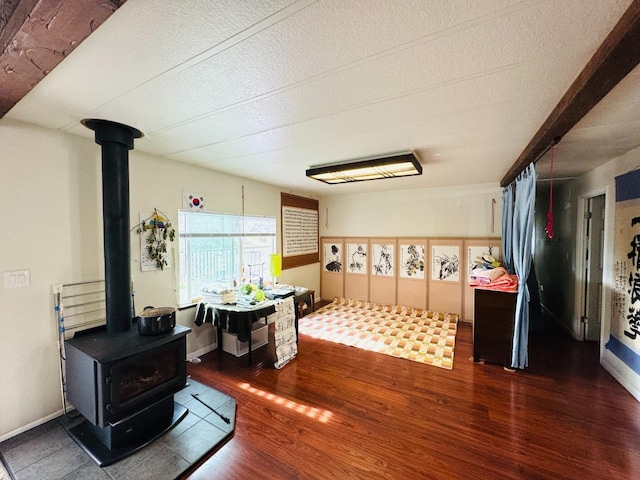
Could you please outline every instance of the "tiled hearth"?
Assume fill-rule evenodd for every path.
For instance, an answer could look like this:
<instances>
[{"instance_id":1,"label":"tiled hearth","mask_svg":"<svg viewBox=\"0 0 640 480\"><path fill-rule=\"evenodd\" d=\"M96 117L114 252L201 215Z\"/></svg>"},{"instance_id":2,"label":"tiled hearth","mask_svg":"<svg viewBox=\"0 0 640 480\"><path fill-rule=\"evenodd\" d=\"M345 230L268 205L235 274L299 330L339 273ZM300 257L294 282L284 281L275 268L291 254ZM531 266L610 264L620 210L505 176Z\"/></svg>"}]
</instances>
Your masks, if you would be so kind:
<instances>
[{"instance_id":1,"label":"tiled hearth","mask_svg":"<svg viewBox=\"0 0 640 480\"><path fill-rule=\"evenodd\" d=\"M148 446L117 463L101 468L71 439L66 430L77 424L80 419L73 419L63 416L0 443L0 452L14 480L36 479L41 480L164 480L172 480L178 477L207 453L232 436L235 424L236 401L231 397L193 380L189 379L187 387L174 395L175 401L188 409L189 413L176 427ZM198 394L201 399L232 421L229 425L204 405L192 397L193 393Z\"/></svg>"}]
</instances>

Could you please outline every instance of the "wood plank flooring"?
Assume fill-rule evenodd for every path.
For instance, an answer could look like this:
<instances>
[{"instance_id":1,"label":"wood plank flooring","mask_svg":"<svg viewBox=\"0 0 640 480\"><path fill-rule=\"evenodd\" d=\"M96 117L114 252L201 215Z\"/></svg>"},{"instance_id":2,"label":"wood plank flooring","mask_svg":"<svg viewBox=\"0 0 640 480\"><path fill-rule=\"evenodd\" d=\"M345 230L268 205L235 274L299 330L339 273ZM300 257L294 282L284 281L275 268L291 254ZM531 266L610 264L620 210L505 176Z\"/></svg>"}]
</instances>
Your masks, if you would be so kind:
<instances>
[{"instance_id":1,"label":"wood plank flooring","mask_svg":"<svg viewBox=\"0 0 640 480\"><path fill-rule=\"evenodd\" d=\"M280 371L259 362L266 357L266 347L255 352L253 368L247 366L246 357L238 359L222 352L212 352L202 357L202 363L188 365L191 377L232 396L238 401L236 430L233 438L182 478L189 479L624 479L640 478L640 404L599 365L597 344L577 342L548 326L546 334L531 334L529 369L512 373L496 365L472 363L472 326L462 323L456 341L454 367L451 371L301 336L298 357Z\"/></svg>"}]
</instances>

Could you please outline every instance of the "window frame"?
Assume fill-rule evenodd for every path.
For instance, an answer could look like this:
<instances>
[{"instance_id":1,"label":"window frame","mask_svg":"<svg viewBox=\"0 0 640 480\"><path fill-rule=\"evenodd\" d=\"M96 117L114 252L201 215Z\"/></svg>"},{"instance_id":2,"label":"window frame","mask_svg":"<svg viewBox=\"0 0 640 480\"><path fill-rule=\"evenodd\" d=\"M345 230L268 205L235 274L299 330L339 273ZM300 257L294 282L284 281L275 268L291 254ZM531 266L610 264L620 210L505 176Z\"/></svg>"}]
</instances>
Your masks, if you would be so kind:
<instances>
[{"instance_id":1,"label":"window frame","mask_svg":"<svg viewBox=\"0 0 640 480\"><path fill-rule=\"evenodd\" d=\"M269 273L268 255L277 253L277 236L278 218L266 215L246 215L221 212L195 212L187 210L178 210L178 276L179 280L178 291L179 305L192 305L201 295L200 290L203 285L213 284L222 286L231 287L234 280L239 283L244 279L257 283L259 276L266 277ZM210 277L206 282L199 278L194 278L193 257L193 239L211 240L216 239L230 239L232 243L219 249L212 255L220 259L221 252L227 252L222 255L232 264L235 271L231 272L225 269L224 278ZM247 255L247 241L252 238L265 240L269 245L257 246L261 249L268 248L268 253L263 253L260 273L252 271L255 265L245 265ZM189 221L195 221L201 215L207 215L212 217L209 227L210 231L200 231L207 222L202 222L198 225L192 225ZM212 231L218 227L229 227L224 231ZM267 226L263 231L259 228ZM210 264L208 268L215 269Z\"/></svg>"}]
</instances>

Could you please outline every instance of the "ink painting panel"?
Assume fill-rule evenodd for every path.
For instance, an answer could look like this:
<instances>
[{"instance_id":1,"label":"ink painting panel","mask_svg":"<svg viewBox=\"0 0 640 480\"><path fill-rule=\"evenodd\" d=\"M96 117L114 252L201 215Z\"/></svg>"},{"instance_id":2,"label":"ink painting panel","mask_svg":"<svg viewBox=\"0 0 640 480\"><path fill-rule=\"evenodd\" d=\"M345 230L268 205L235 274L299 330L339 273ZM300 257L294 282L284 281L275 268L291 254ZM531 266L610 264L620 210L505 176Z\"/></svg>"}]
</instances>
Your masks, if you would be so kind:
<instances>
[{"instance_id":1,"label":"ink painting panel","mask_svg":"<svg viewBox=\"0 0 640 480\"><path fill-rule=\"evenodd\" d=\"M456 282L460 282L460 247L455 245L447 246L434 245L432 248L432 280L439 281Z\"/></svg>"},{"instance_id":2,"label":"ink painting panel","mask_svg":"<svg viewBox=\"0 0 640 480\"><path fill-rule=\"evenodd\" d=\"M372 269L371 271L372 275L394 277L394 245L388 244L373 244L371 248L372 252Z\"/></svg>"},{"instance_id":3,"label":"ink painting panel","mask_svg":"<svg viewBox=\"0 0 640 480\"><path fill-rule=\"evenodd\" d=\"M338 243L325 243L323 246L324 253L323 270L330 272L340 272L342 269L342 245Z\"/></svg>"},{"instance_id":4,"label":"ink painting panel","mask_svg":"<svg viewBox=\"0 0 640 480\"><path fill-rule=\"evenodd\" d=\"M425 279L425 249L424 245L400 245L400 277L404 278Z\"/></svg>"},{"instance_id":5,"label":"ink painting panel","mask_svg":"<svg viewBox=\"0 0 640 480\"><path fill-rule=\"evenodd\" d=\"M367 244L362 244L359 243L355 244L346 244L347 258L347 263L346 268L347 273L362 274L367 274Z\"/></svg>"}]
</instances>

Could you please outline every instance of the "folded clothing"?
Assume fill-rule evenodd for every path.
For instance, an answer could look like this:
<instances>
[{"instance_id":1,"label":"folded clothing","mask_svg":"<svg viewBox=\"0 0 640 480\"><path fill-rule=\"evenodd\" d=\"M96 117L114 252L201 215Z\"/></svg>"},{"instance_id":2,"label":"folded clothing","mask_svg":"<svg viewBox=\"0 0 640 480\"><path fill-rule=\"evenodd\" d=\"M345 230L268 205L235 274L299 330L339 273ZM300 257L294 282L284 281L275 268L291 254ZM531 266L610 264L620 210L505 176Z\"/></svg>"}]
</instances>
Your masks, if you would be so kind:
<instances>
[{"instance_id":1,"label":"folded clothing","mask_svg":"<svg viewBox=\"0 0 640 480\"><path fill-rule=\"evenodd\" d=\"M491 282L508 273L506 269L502 267L498 267L493 269L475 269L472 271L471 280L478 283L487 284Z\"/></svg>"},{"instance_id":2,"label":"folded clothing","mask_svg":"<svg viewBox=\"0 0 640 480\"><path fill-rule=\"evenodd\" d=\"M235 303L236 299L236 294L234 290L228 289L222 289L202 288L201 293L204 300L209 303L230 304Z\"/></svg>"}]
</instances>

